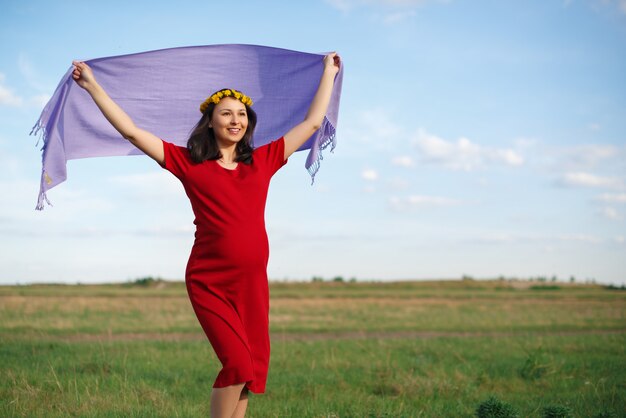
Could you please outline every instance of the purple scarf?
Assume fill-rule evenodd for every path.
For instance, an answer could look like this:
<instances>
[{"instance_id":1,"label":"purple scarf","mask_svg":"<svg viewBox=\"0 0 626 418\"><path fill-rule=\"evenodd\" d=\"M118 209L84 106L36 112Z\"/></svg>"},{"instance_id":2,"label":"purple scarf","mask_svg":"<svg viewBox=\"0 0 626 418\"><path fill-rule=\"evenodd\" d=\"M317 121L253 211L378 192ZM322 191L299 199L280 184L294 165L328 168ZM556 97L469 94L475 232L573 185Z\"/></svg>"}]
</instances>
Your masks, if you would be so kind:
<instances>
[{"instance_id":1,"label":"purple scarf","mask_svg":"<svg viewBox=\"0 0 626 418\"><path fill-rule=\"evenodd\" d=\"M278 138L304 119L323 71L323 55L259 46L233 44L174 48L86 61L92 68L98 82L129 115L137 125L170 142L185 146L190 132L201 116L199 106L211 93L222 88L236 88L253 99L258 121L254 136L254 146L257 147ZM50 204L46 194L48 190L66 180L66 161L79 158L141 154L139 150L123 138L106 120L88 94L73 81L71 67L63 77L54 94L43 110L31 134L43 133L41 185L36 209L43 209L45 201ZM343 70L343 64L336 79L330 104L322 126L299 150L310 149L305 165L313 179L320 166L321 151L331 144L331 152L336 145L335 130L337 125Z\"/></svg>"}]
</instances>

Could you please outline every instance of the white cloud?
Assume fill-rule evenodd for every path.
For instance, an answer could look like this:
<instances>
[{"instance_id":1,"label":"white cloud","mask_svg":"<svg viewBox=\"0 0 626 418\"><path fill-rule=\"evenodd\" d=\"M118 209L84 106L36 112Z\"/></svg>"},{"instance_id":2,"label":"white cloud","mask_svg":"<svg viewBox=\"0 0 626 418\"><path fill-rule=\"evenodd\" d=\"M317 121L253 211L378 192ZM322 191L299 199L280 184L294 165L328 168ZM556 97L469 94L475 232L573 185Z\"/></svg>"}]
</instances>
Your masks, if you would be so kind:
<instances>
[{"instance_id":1,"label":"white cloud","mask_svg":"<svg viewBox=\"0 0 626 418\"><path fill-rule=\"evenodd\" d=\"M188 225L168 226L149 227L134 229L130 229L121 232L126 234L142 236L165 237L181 237L185 238L191 236L195 230L194 226L186 224Z\"/></svg>"},{"instance_id":2,"label":"white cloud","mask_svg":"<svg viewBox=\"0 0 626 418\"><path fill-rule=\"evenodd\" d=\"M194 227L189 225L159 227L127 228L92 226L74 227L67 224L63 225L58 222L52 225L49 224L44 228L25 227L17 228L10 224L4 225L0 225L0 231L2 234L20 237L51 237L55 239L61 236L64 238L100 238L118 236L131 236L161 238L186 237L193 235Z\"/></svg>"},{"instance_id":3,"label":"white cloud","mask_svg":"<svg viewBox=\"0 0 626 418\"><path fill-rule=\"evenodd\" d=\"M470 171L482 168L491 163L499 163L511 166L519 166L523 164L525 159L513 149L499 149L481 146L472 142L468 139L464 137L459 138L456 142L446 140L435 135L431 134L420 128L414 138L414 142L422 157L425 161L442 165L446 168L453 170L459 170Z\"/></svg>"},{"instance_id":4,"label":"white cloud","mask_svg":"<svg viewBox=\"0 0 626 418\"><path fill-rule=\"evenodd\" d=\"M36 95L28 99L25 99L21 96L17 94L9 87L5 83L5 75L0 72L0 106L21 107L26 104L27 105L37 107L43 107L49 101L50 97L48 94L42 94Z\"/></svg>"},{"instance_id":5,"label":"white cloud","mask_svg":"<svg viewBox=\"0 0 626 418\"><path fill-rule=\"evenodd\" d=\"M417 6L425 3L429 0L361 0L366 2L366 3L397 6Z\"/></svg>"},{"instance_id":6,"label":"white cloud","mask_svg":"<svg viewBox=\"0 0 626 418\"><path fill-rule=\"evenodd\" d=\"M41 94L39 95L33 96L29 101L33 106L38 107L42 107L42 108L47 104L51 97L50 95L46 94Z\"/></svg>"},{"instance_id":7,"label":"white cloud","mask_svg":"<svg viewBox=\"0 0 626 418\"><path fill-rule=\"evenodd\" d=\"M615 6L621 14L626 14L626 0L600 0L603 5Z\"/></svg>"},{"instance_id":8,"label":"white cloud","mask_svg":"<svg viewBox=\"0 0 626 418\"><path fill-rule=\"evenodd\" d=\"M14 107L20 107L23 103L23 99L19 96L15 94L12 90L4 85L5 81L5 75L0 72L0 105L4 105Z\"/></svg>"},{"instance_id":9,"label":"white cloud","mask_svg":"<svg viewBox=\"0 0 626 418\"><path fill-rule=\"evenodd\" d=\"M54 188L47 192L48 197L54 202L59 202L59 206L63 206L62 210L50 210L45 214L49 217L51 213L56 213L64 212L61 216L65 219L70 219L78 213L96 212L107 212L116 208L116 202L108 198L97 194L93 194L92 190L77 189L65 184ZM50 196L54 193L54 199Z\"/></svg>"},{"instance_id":10,"label":"white cloud","mask_svg":"<svg viewBox=\"0 0 626 418\"><path fill-rule=\"evenodd\" d=\"M570 172L564 174L560 180L560 184L565 186L580 187L604 188L615 189L620 189L624 187L624 181L618 178L612 177L600 176L584 172Z\"/></svg>"},{"instance_id":11,"label":"white cloud","mask_svg":"<svg viewBox=\"0 0 626 418\"><path fill-rule=\"evenodd\" d=\"M585 234L563 234L556 237L559 240L564 241L583 242L587 243L596 244L602 241L597 237Z\"/></svg>"},{"instance_id":12,"label":"white cloud","mask_svg":"<svg viewBox=\"0 0 626 418\"><path fill-rule=\"evenodd\" d=\"M472 143L467 138L461 138L455 143L449 142L434 135L428 134L425 130L420 130L417 135L416 144L421 153L426 160L437 163L442 163L446 168L467 170L468 171L482 165L482 160L480 156L480 147Z\"/></svg>"},{"instance_id":13,"label":"white cloud","mask_svg":"<svg viewBox=\"0 0 626 418\"><path fill-rule=\"evenodd\" d=\"M67 221L78 222L78 219L89 213L96 217L101 214L109 212L115 208L115 202L100 195L96 195L92 190L77 189L68 184L63 184L48 191L47 195L54 206L49 206L45 204L43 212L35 210L39 188L39 181L23 179L17 176L9 179L0 179L0 196L11 196L3 204L0 217L9 220L6 226L21 233L28 234L38 229L63 228Z\"/></svg>"},{"instance_id":14,"label":"white cloud","mask_svg":"<svg viewBox=\"0 0 626 418\"><path fill-rule=\"evenodd\" d=\"M468 242L472 243L475 242L483 244L531 244L534 246L543 246L544 249L552 251L557 249L559 242L576 242L590 244L598 244L603 242L602 239L592 235L584 234L563 234L551 235L532 233L500 232L484 233L480 236L468 238Z\"/></svg>"},{"instance_id":15,"label":"white cloud","mask_svg":"<svg viewBox=\"0 0 626 418\"><path fill-rule=\"evenodd\" d=\"M355 9L363 6L407 9L411 9L429 3L448 3L452 0L325 0L327 4L342 12L347 13Z\"/></svg>"},{"instance_id":16,"label":"white cloud","mask_svg":"<svg viewBox=\"0 0 626 418\"><path fill-rule=\"evenodd\" d=\"M395 177L389 181L389 185L392 189L396 190L400 190L407 189L410 185L409 181L408 181L404 178L399 177Z\"/></svg>"},{"instance_id":17,"label":"white cloud","mask_svg":"<svg viewBox=\"0 0 626 418\"><path fill-rule=\"evenodd\" d=\"M376 170L370 169L365 169L367 170L363 170L361 174L362 178L369 181L374 181L378 179L378 173Z\"/></svg>"},{"instance_id":18,"label":"white cloud","mask_svg":"<svg viewBox=\"0 0 626 418\"><path fill-rule=\"evenodd\" d=\"M326 3L339 10L345 12L349 11L356 7L369 5L372 6L417 6L421 4L426 2L428 0L326 0Z\"/></svg>"},{"instance_id":19,"label":"white cloud","mask_svg":"<svg viewBox=\"0 0 626 418\"><path fill-rule=\"evenodd\" d=\"M385 16L382 21L386 25L391 25L396 24L403 21L415 16L417 14L412 10L404 11L392 13Z\"/></svg>"},{"instance_id":20,"label":"white cloud","mask_svg":"<svg viewBox=\"0 0 626 418\"><path fill-rule=\"evenodd\" d=\"M487 150L487 155L492 154L492 159L503 162L507 165L514 166L518 166L523 165L524 161L523 157L513 150L511 149L498 149L494 150Z\"/></svg>"},{"instance_id":21,"label":"white cloud","mask_svg":"<svg viewBox=\"0 0 626 418\"><path fill-rule=\"evenodd\" d=\"M399 149L407 149L407 134L403 126L397 122L392 121L391 117L388 111L379 107L375 107L360 111L355 115L353 123L347 124L341 138L345 139L343 143L346 148L341 149L346 150L353 156L363 156L372 152L397 153Z\"/></svg>"},{"instance_id":22,"label":"white cloud","mask_svg":"<svg viewBox=\"0 0 626 418\"><path fill-rule=\"evenodd\" d=\"M605 7L612 8L616 8L619 13L626 14L626 0L587 0L587 2L591 4L592 8L597 12L600 8ZM568 7L574 0L563 0L564 7Z\"/></svg>"},{"instance_id":23,"label":"white cloud","mask_svg":"<svg viewBox=\"0 0 626 418\"><path fill-rule=\"evenodd\" d=\"M626 193L619 193L615 194L605 193L595 198L598 200L608 203L626 203Z\"/></svg>"},{"instance_id":24,"label":"white cloud","mask_svg":"<svg viewBox=\"0 0 626 418\"><path fill-rule=\"evenodd\" d=\"M605 164L609 160L618 158L624 153L622 149L612 145L598 144L586 144L557 150L557 155L562 162L563 166L566 170L573 170L588 169Z\"/></svg>"},{"instance_id":25,"label":"white cloud","mask_svg":"<svg viewBox=\"0 0 626 418\"><path fill-rule=\"evenodd\" d=\"M355 1L353 0L326 0L326 4L327 3L336 9L337 9L343 12L349 12L355 5Z\"/></svg>"},{"instance_id":26,"label":"white cloud","mask_svg":"<svg viewBox=\"0 0 626 418\"><path fill-rule=\"evenodd\" d=\"M376 143L378 148L392 148L392 141L402 137L402 129L397 122L392 121L391 117L387 114L385 110L378 108L374 108L362 112L359 118L366 134L361 137L367 142L372 142Z\"/></svg>"},{"instance_id":27,"label":"white cloud","mask_svg":"<svg viewBox=\"0 0 626 418\"><path fill-rule=\"evenodd\" d=\"M23 52L18 55L18 62L17 62L20 73L24 79L32 89L39 91L48 91L52 87L43 81L47 78L43 76L31 62L27 55ZM68 65L69 68L69 62Z\"/></svg>"},{"instance_id":28,"label":"white cloud","mask_svg":"<svg viewBox=\"0 0 626 418\"><path fill-rule=\"evenodd\" d=\"M184 195L184 190L179 180L164 170L160 170L151 172L110 177L109 181L117 185L120 185L129 189L137 199L141 199L158 197L161 198L174 196L178 197Z\"/></svg>"},{"instance_id":29,"label":"white cloud","mask_svg":"<svg viewBox=\"0 0 626 418\"><path fill-rule=\"evenodd\" d=\"M513 235L509 233L487 233L487 234L477 237L470 239L470 242L476 242L484 244L497 244L514 243L521 240L520 238Z\"/></svg>"},{"instance_id":30,"label":"white cloud","mask_svg":"<svg viewBox=\"0 0 626 418\"><path fill-rule=\"evenodd\" d=\"M537 144L537 139L533 138L522 137L515 139L514 144L519 148L529 148Z\"/></svg>"},{"instance_id":31,"label":"white cloud","mask_svg":"<svg viewBox=\"0 0 626 418\"><path fill-rule=\"evenodd\" d=\"M626 240L624 236L616 236L614 239L614 241L618 244L622 244L626 243Z\"/></svg>"},{"instance_id":32,"label":"white cloud","mask_svg":"<svg viewBox=\"0 0 626 418\"><path fill-rule=\"evenodd\" d=\"M397 166L406 167L410 167L414 165L413 159L409 156L397 156L392 159L392 164Z\"/></svg>"},{"instance_id":33,"label":"white cloud","mask_svg":"<svg viewBox=\"0 0 626 418\"><path fill-rule=\"evenodd\" d=\"M0 182L6 179L14 178L18 177L23 170L25 164L24 160L19 158L11 152L4 146L11 144L12 141L7 140L2 136L0 136L0 167L2 167L2 175L0 178Z\"/></svg>"},{"instance_id":34,"label":"white cloud","mask_svg":"<svg viewBox=\"0 0 626 418\"><path fill-rule=\"evenodd\" d=\"M610 220L616 221L620 221L623 220L623 217L615 208L608 206L600 209L600 214L604 217Z\"/></svg>"},{"instance_id":35,"label":"white cloud","mask_svg":"<svg viewBox=\"0 0 626 418\"><path fill-rule=\"evenodd\" d=\"M331 191L332 190L331 187L326 184L319 184L315 183L314 187L313 185L315 191L319 193L327 193Z\"/></svg>"},{"instance_id":36,"label":"white cloud","mask_svg":"<svg viewBox=\"0 0 626 418\"><path fill-rule=\"evenodd\" d=\"M461 204L462 202L458 200L439 196L415 195L411 195L406 197L400 197L394 196L389 199L389 202L393 210L405 210L425 208L436 207L442 207L455 206Z\"/></svg>"},{"instance_id":37,"label":"white cloud","mask_svg":"<svg viewBox=\"0 0 626 418\"><path fill-rule=\"evenodd\" d=\"M590 123L589 125L588 123L588 128L593 131L599 131L601 129L601 125L598 123Z\"/></svg>"}]
</instances>

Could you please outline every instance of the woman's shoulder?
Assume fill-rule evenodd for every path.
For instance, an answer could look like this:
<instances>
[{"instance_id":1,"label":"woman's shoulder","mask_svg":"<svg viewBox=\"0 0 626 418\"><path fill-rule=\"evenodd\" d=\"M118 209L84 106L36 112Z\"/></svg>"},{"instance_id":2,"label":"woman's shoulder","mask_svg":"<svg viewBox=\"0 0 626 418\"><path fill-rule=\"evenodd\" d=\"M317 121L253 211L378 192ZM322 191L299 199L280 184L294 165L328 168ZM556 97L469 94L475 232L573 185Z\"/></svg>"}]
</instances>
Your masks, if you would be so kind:
<instances>
[{"instance_id":1,"label":"woman's shoulder","mask_svg":"<svg viewBox=\"0 0 626 418\"><path fill-rule=\"evenodd\" d=\"M281 137L270 141L266 143L255 148L254 149L253 153L262 152L268 152L273 148L283 146L284 141L284 137L281 136Z\"/></svg>"},{"instance_id":2,"label":"woman's shoulder","mask_svg":"<svg viewBox=\"0 0 626 418\"><path fill-rule=\"evenodd\" d=\"M161 139L163 143L164 149L166 149L170 152L174 152L178 154L183 155L190 158L190 154L188 149L186 146L182 146L172 142L166 141L168 140Z\"/></svg>"},{"instance_id":3,"label":"woman's shoulder","mask_svg":"<svg viewBox=\"0 0 626 418\"><path fill-rule=\"evenodd\" d=\"M162 139L164 152L164 162L162 165L163 168L167 169L180 177L194 164L192 160L188 148L180 146Z\"/></svg>"},{"instance_id":4,"label":"woman's shoulder","mask_svg":"<svg viewBox=\"0 0 626 418\"><path fill-rule=\"evenodd\" d=\"M279 168L286 163L284 156L284 137L281 137L263 145L255 149L253 155L253 161L268 168L272 174Z\"/></svg>"}]
</instances>

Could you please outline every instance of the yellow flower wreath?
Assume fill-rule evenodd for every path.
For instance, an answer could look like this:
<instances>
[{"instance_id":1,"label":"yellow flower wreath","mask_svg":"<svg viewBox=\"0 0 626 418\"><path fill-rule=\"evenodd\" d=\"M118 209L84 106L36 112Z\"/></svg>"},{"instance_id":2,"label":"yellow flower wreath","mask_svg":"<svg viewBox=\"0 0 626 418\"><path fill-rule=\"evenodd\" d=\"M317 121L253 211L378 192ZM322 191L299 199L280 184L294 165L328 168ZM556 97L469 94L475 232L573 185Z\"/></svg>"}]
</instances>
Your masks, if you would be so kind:
<instances>
[{"instance_id":1,"label":"yellow flower wreath","mask_svg":"<svg viewBox=\"0 0 626 418\"><path fill-rule=\"evenodd\" d=\"M251 98L240 92L236 90L232 89L224 89L214 93L210 96L200 105L200 109L201 113L205 112L210 103L218 104L221 98L233 96L244 104L248 106L252 106L253 102Z\"/></svg>"}]
</instances>

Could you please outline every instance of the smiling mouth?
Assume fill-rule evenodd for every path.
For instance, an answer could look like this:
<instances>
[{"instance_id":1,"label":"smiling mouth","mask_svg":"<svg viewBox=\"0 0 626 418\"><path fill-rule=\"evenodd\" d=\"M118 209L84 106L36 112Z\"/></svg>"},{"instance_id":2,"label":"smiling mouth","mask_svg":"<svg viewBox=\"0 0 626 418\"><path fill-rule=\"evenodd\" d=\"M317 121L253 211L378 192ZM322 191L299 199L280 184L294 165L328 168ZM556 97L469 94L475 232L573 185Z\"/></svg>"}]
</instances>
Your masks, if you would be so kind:
<instances>
[{"instance_id":1,"label":"smiling mouth","mask_svg":"<svg viewBox=\"0 0 626 418\"><path fill-rule=\"evenodd\" d=\"M228 129L229 132L233 134L236 134L240 132L240 129L238 128L232 128Z\"/></svg>"}]
</instances>

